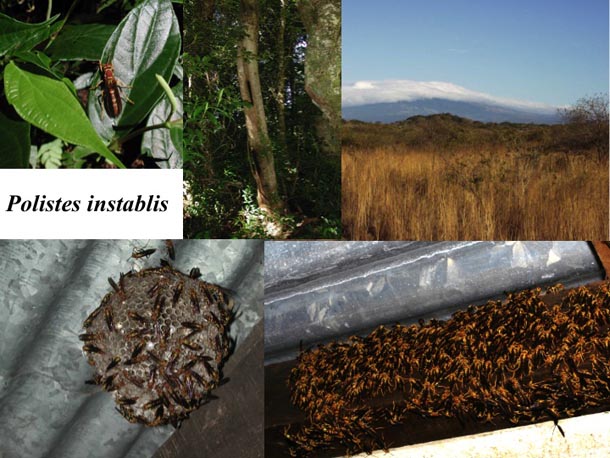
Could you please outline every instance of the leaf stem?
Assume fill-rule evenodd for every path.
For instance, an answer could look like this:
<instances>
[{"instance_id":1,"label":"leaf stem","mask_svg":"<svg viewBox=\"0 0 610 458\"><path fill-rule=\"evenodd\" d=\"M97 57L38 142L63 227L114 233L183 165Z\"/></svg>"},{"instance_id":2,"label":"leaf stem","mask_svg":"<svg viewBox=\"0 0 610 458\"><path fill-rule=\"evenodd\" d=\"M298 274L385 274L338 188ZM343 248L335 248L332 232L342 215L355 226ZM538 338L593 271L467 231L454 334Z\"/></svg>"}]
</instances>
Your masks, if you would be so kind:
<instances>
[{"instance_id":1,"label":"leaf stem","mask_svg":"<svg viewBox=\"0 0 610 458\"><path fill-rule=\"evenodd\" d=\"M121 138L117 139L109 146L112 150L115 147L123 144L135 137L139 136L148 131L161 128L167 128L167 129L171 128L171 123L169 120L162 123L144 127L136 130L132 132Z\"/></svg>"},{"instance_id":2,"label":"leaf stem","mask_svg":"<svg viewBox=\"0 0 610 458\"><path fill-rule=\"evenodd\" d=\"M74 0L66 14L66 17L60 21L60 26L56 32L52 34L48 42L45 47L45 50L47 50L51 44L52 44L63 28L74 10L79 1L80 0ZM50 17L52 6L52 1L54 0L49 0L47 14L47 21Z\"/></svg>"}]
</instances>

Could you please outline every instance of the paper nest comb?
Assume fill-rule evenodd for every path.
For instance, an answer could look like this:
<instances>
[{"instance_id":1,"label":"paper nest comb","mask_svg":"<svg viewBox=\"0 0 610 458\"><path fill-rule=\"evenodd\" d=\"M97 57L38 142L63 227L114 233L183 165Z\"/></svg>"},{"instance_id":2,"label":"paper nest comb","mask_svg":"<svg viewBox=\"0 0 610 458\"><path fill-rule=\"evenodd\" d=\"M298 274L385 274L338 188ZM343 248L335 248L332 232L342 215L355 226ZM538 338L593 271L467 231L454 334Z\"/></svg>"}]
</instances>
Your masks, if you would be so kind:
<instances>
[{"instance_id":1,"label":"paper nest comb","mask_svg":"<svg viewBox=\"0 0 610 458\"><path fill-rule=\"evenodd\" d=\"M85 343L83 347L89 362L96 370L93 382L113 393L119 411L130 423L140 422L150 426L170 424L177 426L195 409L210 399L210 391L219 384L221 365L229 353L230 343L227 332L232 316L230 298L221 287L199 280L199 270L194 268L188 276L167 265L157 268L151 268L120 275L118 283L109 278L113 290L104 297L100 306L91 313L84 323L85 333L79 336Z\"/></svg>"}]
</instances>

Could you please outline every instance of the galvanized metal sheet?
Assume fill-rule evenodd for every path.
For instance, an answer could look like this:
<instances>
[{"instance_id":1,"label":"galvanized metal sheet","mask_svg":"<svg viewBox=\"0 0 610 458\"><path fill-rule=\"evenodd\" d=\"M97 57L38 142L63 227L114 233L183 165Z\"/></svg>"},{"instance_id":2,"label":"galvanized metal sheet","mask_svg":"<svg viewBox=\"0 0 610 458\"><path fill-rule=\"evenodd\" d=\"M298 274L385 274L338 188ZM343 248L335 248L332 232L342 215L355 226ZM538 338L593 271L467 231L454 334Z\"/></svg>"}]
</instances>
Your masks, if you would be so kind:
<instances>
[{"instance_id":1,"label":"galvanized metal sheet","mask_svg":"<svg viewBox=\"0 0 610 458\"><path fill-rule=\"evenodd\" d=\"M268 242L265 249L265 341L266 363L277 362L294 356L301 345L306 346L352 334L363 333L380 324L400 322L409 323L421 318L446 318L459 307L501 297L504 292L560 282L570 286L602 279L602 271L589 245L585 242L345 242Z\"/></svg>"},{"instance_id":2,"label":"galvanized metal sheet","mask_svg":"<svg viewBox=\"0 0 610 458\"><path fill-rule=\"evenodd\" d=\"M118 278L119 272L157 266L164 253L164 241L143 241L29 240L25 241L0 241L0 454L1 458L24 457L149 457L174 432L172 427L149 428L129 423L115 410L112 396L97 387L84 384L93 372L82 352L82 343L78 339L83 321L110 289L107 277ZM263 243L258 241L219 240L215 241L177 241L175 268L187 272L193 267L200 267L203 280L221 285L233 292L236 307L241 313L229 332L239 345L262 316L263 274ZM157 252L148 259L131 259L130 255L135 247L157 248Z\"/></svg>"}]
</instances>

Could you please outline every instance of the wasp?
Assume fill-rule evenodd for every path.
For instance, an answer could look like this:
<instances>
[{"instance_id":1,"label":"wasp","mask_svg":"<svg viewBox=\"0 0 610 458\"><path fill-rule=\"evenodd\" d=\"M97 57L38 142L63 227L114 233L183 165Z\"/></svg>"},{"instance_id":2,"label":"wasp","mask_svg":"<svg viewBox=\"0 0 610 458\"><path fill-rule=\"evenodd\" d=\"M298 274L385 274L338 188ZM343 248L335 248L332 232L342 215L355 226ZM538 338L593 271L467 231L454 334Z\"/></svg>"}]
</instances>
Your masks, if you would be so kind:
<instances>
[{"instance_id":1,"label":"wasp","mask_svg":"<svg viewBox=\"0 0 610 458\"><path fill-rule=\"evenodd\" d=\"M210 322L210 321L214 323L216 326L217 327L222 327L222 325L221 323L215 314L211 311L204 315L205 319Z\"/></svg>"},{"instance_id":2,"label":"wasp","mask_svg":"<svg viewBox=\"0 0 610 458\"><path fill-rule=\"evenodd\" d=\"M114 331L114 326L112 309L109 307L105 307L104 312L104 316L107 326L110 331Z\"/></svg>"},{"instance_id":3,"label":"wasp","mask_svg":"<svg viewBox=\"0 0 610 458\"><path fill-rule=\"evenodd\" d=\"M132 405L136 403L136 399L134 398L128 398L122 397L124 398L117 398L117 403L121 406L128 405Z\"/></svg>"},{"instance_id":4,"label":"wasp","mask_svg":"<svg viewBox=\"0 0 610 458\"><path fill-rule=\"evenodd\" d=\"M208 362L208 357L205 357L201 359L201 361L204 367L206 372L207 372L208 376L213 377L214 375L214 371L212 367Z\"/></svg>"},{"instance_id":5,"label":"wasp","mask_svg":"<svg viewBox=\"0 0 610 458\"><path fill-rule=\"evenodd\" d=\"M152 331L148 329L135 329L126 334L126 337L130 339L140 338L145 335L150 333L151 335Z\"/></svg>"},{"instance_id":6,"label":"wasp","mask_svg":"<svg viewBox=\"0 0 610 458\"><path fill-rule=\"evenodd\" d=\"M86 328L90 327L97 316L103 309L103 306L100 306L94 310L87 318L83 324L83 327Z\"/></svg>"},{"instance_id":7,"label":"wasp","mask_svg":"<svg viewBox=\"0 0 610 458\"><path fill-rule=\"evenodd\" d=\"M163 409L164 409L162 404L160 405L159 405L156 411L155 416L155 421L158 420L160 420L163 415Z\"/></svg>"},{"instance_id":8,"label":"wasp","mask_svg":"<svg viewBox=\"0 0 610 458\"><path fill-rule=\"evenodd\" d=\"M172 299L172 303L175 305L180 297L182 293L184 285L183 281L180 281L177 285L174 291L173 297Z\"/></svg>"},{"instance_id":9,"label":"wasp","mask_svg":"<svg viewBox=\"0 0 610 458\"><path fill-rule=\"evenodd\" d=\"M90 344L85 344L83 348L83 349L85 352L96 353L104 353L104 351L98 347L94 345Z\"/></svg>"},{"instance_id":10,"label":"wasp","mask_svg":"<svg viewBox=\"0 0 610 458\"><path fill-rule=\"evenodd\" d=\"M131 361L135 360L135 358L137 358L144 348L145 345L144 342L140 342L135 346L130 358Z\"/></svg>"},{"instance_id":11,"label":"wasp","mask_svg":"<svg viewBox=\"0 0 610 458\"><path fill-rule=\"evenodd\" d=\"M191 302L194 308L197 313L200 313L200 305L198 296L196 292L196 291L191 289L189 294L190 296Z\"/></svg>"},{"instance_id":12,"label":"wasp","mask_svg":"<svg viewBox=\"0 0 610 458\"><path fill-rule=\"evenodd\" d=\"M122 99L120 91L120 88L127 87L119 84L119 80L115 77L113 65L110 63L105 63L99 62L99 69L102 75L102 78L98 84L98 86L102 85L102 95L101 93L104 109L110 118L117 118L120 114L122 110ZM124 98L130 103L134 103L126 97Z\"/></svg>"},{"instance_id":13,"label":"wasp","mask_svg":"<svg viewBox=\"0 0 610 458\"><path fill-rule=\"evenodd\" d=\"M106 371L108 371L113 368L117 366L120 362L121 361L120 357L116 356L118 357L114 357L108 365L106 369Z\"/></svg>"},{"instance_id":14,"label":"wasp","mask_svg":"<svg viewBox=\"0 0 610 458\"><path fill-rule=\"evenodd\" d=\"M189 370L193 367L198 363L198 359L196 358L195 358L186 363L183 367L183 370Z\"/></svg>"},{"instance_id":15,"label":"wasp","mask_svg":"<svg viewBox=\"0 0 610 458\"><path fill-rule=\"evenodd\" d=\"M143 388L143 382L139 379L127 374L128 373L123 373L122 375L129 381L133 384L139 388Z\"/></svg>"},{"instance_id":16,"label":"wasp","mask_svg":"<svg viewBox=\"0 0 610 458\"><path fill-rule=\"evenodd\" d=\"M199 351L202 350L202 347L197 344L190 342L186 340L182 340L180 344L190 349L195 351Z\"/></svg>"},{"instance_id":17,"label":"wasp","mask_svg":"<svg viewBox=\"0 0 610 458\"><path fill-rule=\"evenodd\" d=\"M181 322L181 325L191 330L198 332L202 331L205 329L205 325L201 323L199 323L188 321L184 321L186 322Z\"/></svg>"},{"instance_id":18,"label":"wasp","mask_svg":"<svg viewBox=\"0 0 610 458\"><path fill-rule=\"evenodd\" d=\"M143 405L143 408L146 409L151 409L162 405L162 401L163 402L161 398L157 398L157 399L152 400Z\"/></svg>"},{"instance_id":19,"label":"wasp","mask_svg":"<svg viewBox=\"0 0 610 458\"><path fill-rule=\"evenodd\" d=\"M147 353L150 357L156 364L161 365L163 362L158 356L150 351L147 351Z\"/></svg>"},{"instance_id":20,"label":"wasp","mask_svg":"<svg viewBox=\"0 0 610 458\"><path fill-rule=\"evenodd\" d=\"M131 255L131 258L136 259L138 259L148 257L155 253L156 249L152 248L150 249L134 249Z\"/></svg>"},{"instance_id":21,"label":"wasp","mask_svg":"<svg viewBox=\"0 0 610 458\"><path fill-rule=\"evenodd\" d=\"M195 267L191 269L189 274L190 278L197 279L201 277L201 273L199 268Z\"/></svg>"},{"instance_id":22,"label":"wasp","mask_svg":"<svg viewBox=\"0 0 610 458\"><path fill-rule=\"evenodd\" d=\"M560 292L564 289L564 287L561 283L557 283L557 284L550 286L546 289L546 294L556 294Z\"/></svg>"},{"instance_id":23,"label":"wasp","mask_svg":"<svg viewBox=\"0 0 610 458\"><path fill-rule=\"evenodd\" d=\"M158 319L161 314L161 312L166 300L165 296L158 295L155 301L152 316L153 321L159 320Z\"/></svg>"},{"instance_id":24,"label":"wasp","mask_svg":"<svg viewBox=\"0 0 610 458\"><path fill-rule=\"evenodd\" d=\"M146 318L145 318L138 313L133 311L128 311L127 314L128 317L132 319L141 323L145 323L146 322Z\"/></svg>"},{"instance_id":25,"label":"wasp","mask_svg":"<svg viewBox=\"0 0 610 458\"><path fill-rule=\"evenodd\" d=\"M95 333L83 333L85 334L81 334L78 336L79 340L89 343L99 339L102 335Z\"/></svg>"},{"instance_id":26,"label":"wasp","mask_svg":"<svg viewBox=\"0 0 610 458\"><path fill-rule=\"evenodd\" d=\"M159 281L148 290L148 293L150 297L152 297L159 292L159 291L163 286L160 281Z\"/></svg>"},{"instance_id":27,"label":"wasp","mask_svg":"<svg viewBox=\"0 0 610 458\"><path fill-rule=\"evenodd\" d=\"M172 240L168 239L166 240L165 241L165 245L169 256L172 261L175 260L175 249Z\"/></svg>"},{"instance_id":28,"label":"wasp","mask_svg":"<svg viewBox=\"0 0 610 458\"><path fill-rule=\"evenodd\" d=\"M120 292L121 290L114 280L110 277L108 277L108 281L111 286L116 292Z\"/></svg>"},{"instance_id":29,"label":"wasp","mask_svg":"<svg viewBox=\"0 0 610 458\"><path fill-rule=\"evenodd\" d=\"M114 388L114 383L113 385L114 379L114 375L109 375L103 382L103 386L106 391L112 391Z\"/></svg>"},{"instance_id":30,"label":"wasp","mask_svg":"<svg viewBox=\"0 0 610 458\"><path fill-rule=\"evenodd\" d=\"M176 392L174 385L178 385L180 384L179 380L172 378L166 378L168 383L166 387L169 393L171 398L173 399L175 403L183 407L188 408L190 406L189 402L182 396L180 392ZM179 391L180 391L180 387L176 387Z\"/></svg>"}]
</instances>

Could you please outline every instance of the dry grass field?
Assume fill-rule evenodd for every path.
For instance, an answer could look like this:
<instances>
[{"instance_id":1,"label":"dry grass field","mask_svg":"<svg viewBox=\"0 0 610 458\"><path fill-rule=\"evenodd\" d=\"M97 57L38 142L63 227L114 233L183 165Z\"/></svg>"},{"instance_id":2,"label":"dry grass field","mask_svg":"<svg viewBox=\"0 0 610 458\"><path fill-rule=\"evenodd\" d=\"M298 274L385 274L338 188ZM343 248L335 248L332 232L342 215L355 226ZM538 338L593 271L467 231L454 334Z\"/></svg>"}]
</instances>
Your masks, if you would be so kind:
<instances>
[{"instance_id":1,"label":"dry grass field","mask_svg":"<svg viewBox=\"0 0 610 458\"><path fill-rule=\"evenodd\" d=\"M503 145L495 148L451 148L450 152L399 145L364 146L344 143L342 159L342 212L345 237L354 240L518 240L564 240L608 239L608 160L588 154L549 151L541 152L519 148L512 150Z\"/></svg>"}]
</instances>

